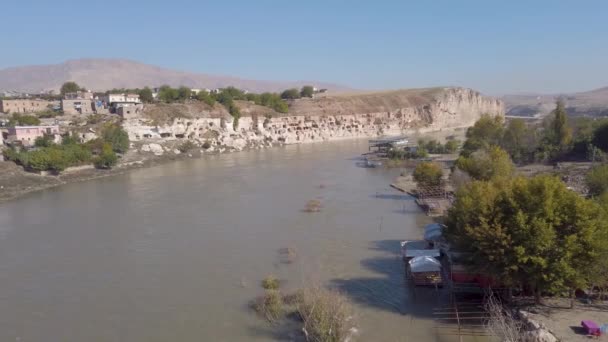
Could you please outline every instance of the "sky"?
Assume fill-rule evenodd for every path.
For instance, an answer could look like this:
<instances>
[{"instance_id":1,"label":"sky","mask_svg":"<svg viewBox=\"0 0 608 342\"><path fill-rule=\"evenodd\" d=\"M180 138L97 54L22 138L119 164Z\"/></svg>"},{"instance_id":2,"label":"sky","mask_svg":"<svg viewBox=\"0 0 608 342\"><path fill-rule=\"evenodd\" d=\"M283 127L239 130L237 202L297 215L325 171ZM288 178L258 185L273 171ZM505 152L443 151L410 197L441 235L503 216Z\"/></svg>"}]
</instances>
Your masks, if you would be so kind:
<instances>
[{"instance_id":1,"label":"sky","mask_svg":"<svg viewBox=\"0 0 608 342\"><path fill-rule=\"evenodd\" d=\"M296 1L288 0L143 1L139 0L113 1L20 0L3 2L0 25L3 29L0 51L0 69L19 65L53 64L76 58L123 58L179 70L266 80L309 80L333 82L361 89L392 89L446 85L470 87L492 95L515 93L553 93L582 91L608 86L608 1L580 0L475 1L457 0Z\"/></svg>"}]
</instances>

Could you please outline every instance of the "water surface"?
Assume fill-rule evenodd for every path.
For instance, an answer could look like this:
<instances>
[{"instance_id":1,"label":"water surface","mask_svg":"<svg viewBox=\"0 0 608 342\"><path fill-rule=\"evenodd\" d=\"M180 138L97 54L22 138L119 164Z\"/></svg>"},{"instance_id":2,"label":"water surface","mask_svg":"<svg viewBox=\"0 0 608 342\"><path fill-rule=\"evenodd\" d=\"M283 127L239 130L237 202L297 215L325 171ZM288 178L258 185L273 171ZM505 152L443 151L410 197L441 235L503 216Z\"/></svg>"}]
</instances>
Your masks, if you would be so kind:
<instances>
[{"instance_id":1,"label":"water surface","mask_svg":"<svg viewBox=\"0 0 608 342\"><path fill-rule=\"evenodd\" d=\"M290 290L312 282L339 288L355 302L360 323L361 341L418 341L455 340L437 335L434 328L432 309L446 302L445 292L413 291L405 286L402 261L397 256L399 240L418 238L429 219L421 214L412 199L389 188L389 183L401 170L357 168L354 158L367 149L366 141L356 141L303 145L206 157L139 170L115 177L70 185L34 194L0 206L0 341L265 341L290 337L257 318L248 308L248 301L262 293L259 283L267 274L276 274ZM298 253L294 263L283 263L277 249L292 247ZM309 199L320 199L324 210L313 214L302 212Z\"/></svg>"}]
</instances>

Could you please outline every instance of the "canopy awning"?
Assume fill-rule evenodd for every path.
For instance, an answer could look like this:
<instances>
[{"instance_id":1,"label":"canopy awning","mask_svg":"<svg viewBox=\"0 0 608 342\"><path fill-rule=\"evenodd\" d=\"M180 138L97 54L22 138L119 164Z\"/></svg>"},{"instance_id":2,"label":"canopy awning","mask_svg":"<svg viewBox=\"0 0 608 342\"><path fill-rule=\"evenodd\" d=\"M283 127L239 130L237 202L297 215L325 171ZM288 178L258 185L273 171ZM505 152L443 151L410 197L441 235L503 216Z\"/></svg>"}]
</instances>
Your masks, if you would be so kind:
<instances>
[{"instance_id":1,"label":"canopy awning","mask_svg":"<svg viewBox=\"0 0 608 342\"><path fill-rule=\"evenodd\" d=\"M410 269L412 273L427 272L439 272L441 269L441 265L439 261L432 257L428 256L418 256L420 257L415 257L409 261Z\"/></svg>"}]
</instances>

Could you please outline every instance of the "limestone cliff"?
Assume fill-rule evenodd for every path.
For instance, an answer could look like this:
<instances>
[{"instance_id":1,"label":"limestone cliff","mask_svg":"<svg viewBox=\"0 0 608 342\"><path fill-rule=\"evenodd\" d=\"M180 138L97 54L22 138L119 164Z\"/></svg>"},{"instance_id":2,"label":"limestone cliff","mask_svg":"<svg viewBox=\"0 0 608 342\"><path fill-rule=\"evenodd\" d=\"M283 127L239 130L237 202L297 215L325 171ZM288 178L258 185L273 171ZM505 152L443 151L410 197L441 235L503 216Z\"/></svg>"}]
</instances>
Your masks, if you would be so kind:
<instances>
[{"instance_id":1,"label":"limestone cliff","mask_svg":"<svg viewBox=\"0 0 608 342\"><path fill-rule=\"evenodd\" d=\"M429 88L375 93L346 95L297 100L290 104L290 114L278 114L267 108L239 102L243 115L235 125L233 119L221 108L212 108L202 104L186 105L167 106L160 108L152 106L146 109L143 117L126 120L124 125L132 140L160 144L189 139L200 144L206 142L214 148L224 148L240 150L246 147L254 147L282 143L286 144L316 142L361 137L370 137L404 134L412 130L429 131L470 126L483 114L504 115L504 106L501 101L484 96L470 89L458 88ZM159 113L163 113L163 120L159 120Z\"/></svg>"}]
</instances>

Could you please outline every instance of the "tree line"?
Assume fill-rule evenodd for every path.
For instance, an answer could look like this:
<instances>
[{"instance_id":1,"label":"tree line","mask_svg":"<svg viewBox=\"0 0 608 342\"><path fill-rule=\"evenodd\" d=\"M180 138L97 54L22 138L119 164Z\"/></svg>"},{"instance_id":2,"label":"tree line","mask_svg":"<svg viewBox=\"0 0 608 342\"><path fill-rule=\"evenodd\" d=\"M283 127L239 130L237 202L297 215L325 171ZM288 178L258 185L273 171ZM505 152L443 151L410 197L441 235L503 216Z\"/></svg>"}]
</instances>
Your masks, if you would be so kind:
<instances>
[{"instance_id":1,"label":"tree line","mask_svg":"<svg viewBox=\"0 0 608 342\"><path fill-rule=\"evenodd\" d=\"M529 125L521 120L513 120L506 124L501 117L483 116L467 132L465 142L451 174L452 181L458 188L455 201L446 218L446 236L455 250L462 252L462 261L474 271L489 275L501 286L526 290L532 292L539 303L543 295L573 295L574 290L608 285L608 166L602 165L592 169L587 176L587 182L590 186L590 197L586 198L569 189L559 177L547 174L530 177L516 176L514 161L519 164L589 158L588 152L594 151L592 158L602 158L608 147L607 141L608 123L603 120L582 120L574 124L569 122L563 103L558 102L551 116L539 125ZM436 183L442 178L437 166L427 163L417 168L414 175L419 182Z\"/></svg>"}]
</instances>

